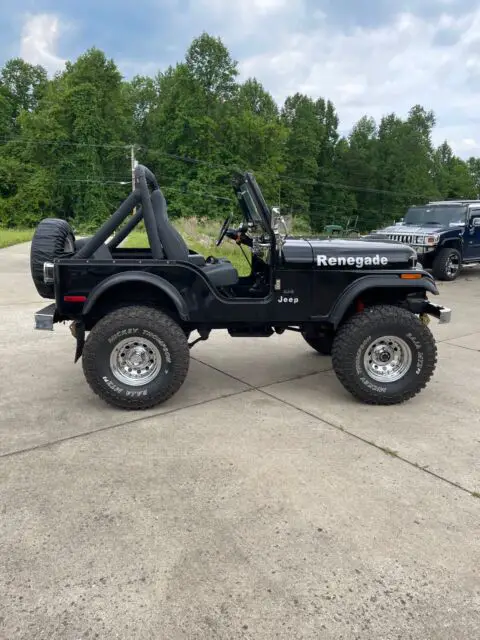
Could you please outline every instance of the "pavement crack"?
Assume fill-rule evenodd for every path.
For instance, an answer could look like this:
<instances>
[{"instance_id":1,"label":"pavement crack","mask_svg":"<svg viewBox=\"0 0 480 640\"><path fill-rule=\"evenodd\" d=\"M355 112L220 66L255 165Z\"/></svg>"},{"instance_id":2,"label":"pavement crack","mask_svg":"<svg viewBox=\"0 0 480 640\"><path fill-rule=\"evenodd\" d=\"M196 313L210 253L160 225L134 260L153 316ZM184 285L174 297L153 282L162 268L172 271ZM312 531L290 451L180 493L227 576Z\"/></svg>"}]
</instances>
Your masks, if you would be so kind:
<instances>
[{"instance_id":1,"label":"pavement crack","mask_svg":"<svg viewBox=\"0 0 480 640\"><path fill-rule=\"evenodd\" d=\"M458 347L459 348L478 353L480 350L480 349L476 349L462 345L456 344L452 342L446 341L444 341L443 344L447 344L450 346Z\"/></svg>"},{"instance_id":2,"label":"pavement crack","mask_svg":"<svg viewBox=\"0 0 480 640\"><path fill-rule=\"evenodd\" d=\"M457 340L473 336L478 334L479 332L478 331L474 331L460 336L453 336L440 340L441 339L436 339L437 344L438 343L442 343L442 344L446 343L453 344L449 341L453 340ZM460 346L455 344L452 346Z\"/></svg>"},{"instance_id":3,"label":"pavement crack","mask_svg":"<svg viewBox=\"0 0 480 640\"><path fill-rule=\"evenodd\" d=\"M241 383L249 388L249 390L260 390L265 387L277 384L282 384L290 382L333 371L332 367L323 370L311 372L272 382L270 382L266 385L253 385L239 378L197 358L191 358L195 361L223 375L228 377L237 382Z\"/></svg>"},{"instance_id":4,"label":"pavement crack","mask_svg":"<svg viewBox=\"0 0 480 640\"><path fill-rule=\"evenodd\" d=\"M257 391L265 395L322 423L340 432L380 451L385 454L400 461L441 481L474 497L478 497L475 492L470 490L462 485L439 474L403 456L386 446L384 447L345 428L315 414L299 407L294 404L282 399L267 391L266 388L276 384L282 384L293 381L300 380L315 375L323 374L333 371L333 368L316 372L293 377L288 380L284 380L266 385L262 386L254 386L236 377L200 360L196 359L196 361L228 377L249 387L249 391Z\"/></svg>"},{"instance_id":5,"label":"pavement crack","mask_svg":"<svg viewBox=\"0 0 480 640\"><path fill-rule=\"evenodd\" d=\"M257 391L287 406L303 413L309 417L325 424L338 431L376 449L389 456L407 464L417 470L425 473L471 496L476 497L475 492L454 481L423 466L401 455L397 452L385 446L384 447L345 428L315 414L307 410L301 408L288 401L282 399L261 388Z\"/></svg>"},{"instance_id":6,"label":"pavement crack","mask_svg":"<svg viewBox=\"0 0 480 640\"><path fill-rule=\"evenodd\" d=\"M135 418L85 432L75 434L29 447L24 448L0 454L0 459L8 458L25 453L49 448L62 443L96 434L126 426L129 426L139 422L159 417L167 416L182 410L203 406L216 401L241 395L252 390L250 388L235 392L226 394L184 406L178 407L165 411L159 411L155 413L146 415L142 415Z\"/></svg>"}]
</instances>

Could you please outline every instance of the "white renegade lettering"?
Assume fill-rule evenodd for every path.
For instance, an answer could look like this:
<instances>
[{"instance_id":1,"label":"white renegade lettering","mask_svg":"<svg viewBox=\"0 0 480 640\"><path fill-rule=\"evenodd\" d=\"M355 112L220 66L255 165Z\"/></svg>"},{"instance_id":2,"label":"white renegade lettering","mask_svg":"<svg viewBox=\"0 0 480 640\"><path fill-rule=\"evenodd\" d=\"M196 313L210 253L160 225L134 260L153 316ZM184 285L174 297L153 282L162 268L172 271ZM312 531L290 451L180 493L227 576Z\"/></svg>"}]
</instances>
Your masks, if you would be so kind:
<instances>
[{"instance_id":1,"label":"white renegade lettering","mask_svg":"<svg viewBox=\"0 0 480 640\"><path fill-rule=\"evenodd\" d=\"M387 266L389 262L388 257L377 255L371 256L341 256L337 257L335 256L317 255L317 266L324 267L333 267L337 266L354 267L360 269L364 267L375 266Z\"/></svg>"}]
</instances>

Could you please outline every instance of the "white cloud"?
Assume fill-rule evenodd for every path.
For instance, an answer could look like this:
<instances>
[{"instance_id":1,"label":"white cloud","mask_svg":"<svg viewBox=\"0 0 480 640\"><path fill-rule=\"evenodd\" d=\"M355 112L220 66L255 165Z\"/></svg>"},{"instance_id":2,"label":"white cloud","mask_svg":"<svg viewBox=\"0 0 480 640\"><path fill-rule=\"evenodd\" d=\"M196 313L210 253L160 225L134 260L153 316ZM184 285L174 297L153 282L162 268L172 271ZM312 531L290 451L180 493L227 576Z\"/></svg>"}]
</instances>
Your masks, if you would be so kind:
<instances>
[{"instance_id":1,"label":"white cloud","mask_svg":"<svg viewBox=\"0 0 480 640\"><path fill-rule=\"evenodd\" d=\"M269 50L241 61L242 76L256 76L280 103L285 97L298 91L317 97L321 96L332 100L338 109L342 130L349 129L364 113L380 119L382 115L393 111L404 116L410 107L418 103L436 113L435 143L441 143L446 136L457 154L469 155L480 150L474 139L480 139L478 108L480 101L480 8L467 15L455 17L446 13L435 20L425 19L408 12L400 13L391 23L374 28L356 28L348 32L332 26L326 19L308 32L287 32L269 39ZM441 36L448 32L454 37L442 42Z\"/></svg>"},{"instance_id":2,"label":"white cloud","mask_svg":"<svg viewBox=\"0 0 480 640\"><path fill-rule=\"evenodd\" d=\"M227 0L190 0L190 16L195 20L212 23L221 28L222 36L230 42L238 42L247 37L254 35L261 35L263 42L268 41L283 26L290 25L301 18L304 14L304 0L243 0L239 2L227 2Z\"/></svg>"},{"instance_id":3,"label":"white cloud","mask_svg":"<svg viewBox=\"0 0 480 640\"><path fill-rule=\"evenodd\" d=\"M58 17L52 14L38 14L27 16L22 29L20 53L21 57L32 64L39 64L45 67L51 74L63 67L66 62L57 55L57 46L62 26Z\"/></svg>"}]
</instances>

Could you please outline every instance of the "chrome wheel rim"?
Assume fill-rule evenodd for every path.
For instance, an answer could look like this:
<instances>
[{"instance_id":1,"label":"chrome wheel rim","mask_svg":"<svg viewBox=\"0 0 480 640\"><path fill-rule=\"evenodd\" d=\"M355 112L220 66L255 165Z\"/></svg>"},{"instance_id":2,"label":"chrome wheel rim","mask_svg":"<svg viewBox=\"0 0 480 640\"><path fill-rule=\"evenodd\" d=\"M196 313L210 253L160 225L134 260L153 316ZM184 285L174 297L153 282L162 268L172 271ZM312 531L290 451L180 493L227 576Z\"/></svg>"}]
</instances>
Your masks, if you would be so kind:
<instances>
[{"instance_id":1,"label":"chrome wheel rim","mask_svg":"<svg viewBox=\"0 0 480 640\"><path fill-rule=\"evenodd\" d=\"M454 255L451 255L447 263L446 268L447 275L450 277L454 277L458 272L460 267L460 263L458 257Z\"/></svg>"},{"instance_id":2,"label":"chrome wheel rim","mask_svg":"<svg viewBox=\"0 0 480 640\"><path fill-rule=\"evenodd\" d=\"M389 383L395 382L403 378L410 368L413 360L411 349L404 340L396 336L383 336L372 341L366 350L364 357L364 366L367 373L370 378L378 382Z\"/></svg>"},{"instance_id":3,"label":"chrome wheel rim","mask_svg":"<svg viewBox=\"0 0 480 640\"><path fill-rule=\"evenodd\" d=\"M136 387L148 384L157 376L162 364L162 358L158 347L151 341L147 339L138 337L130 337L121 341L113 348L110 358L110 366L113 374L118 381L126 385Z\"/></svg>"}]
</instances>

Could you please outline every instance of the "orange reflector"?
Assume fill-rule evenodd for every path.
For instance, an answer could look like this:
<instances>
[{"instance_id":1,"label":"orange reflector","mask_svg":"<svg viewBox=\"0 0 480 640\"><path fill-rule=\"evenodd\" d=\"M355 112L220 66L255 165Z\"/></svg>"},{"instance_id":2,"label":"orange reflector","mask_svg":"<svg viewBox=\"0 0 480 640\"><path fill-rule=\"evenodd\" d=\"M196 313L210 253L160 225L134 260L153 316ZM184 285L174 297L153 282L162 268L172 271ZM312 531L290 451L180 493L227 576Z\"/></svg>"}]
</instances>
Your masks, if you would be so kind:
<instances>
[{"instance_id":1,"label":"orange reflector","mask_svg":"<svg viewBox=\"0 0 480 640\"><path fill-rule=\"evenodd\" d=\"M405 274L401 274L400 277L402 279L413 280L417 280L422 278L422 274L412 273L403 273Z\"/></svg>"}]
</instances>

